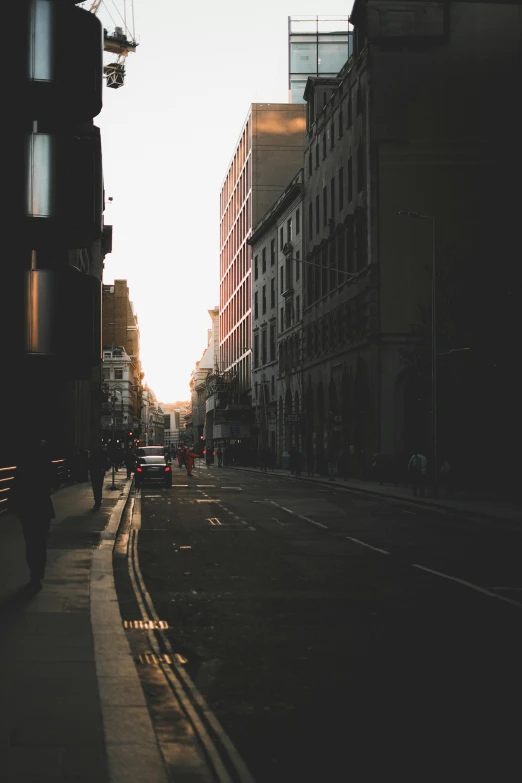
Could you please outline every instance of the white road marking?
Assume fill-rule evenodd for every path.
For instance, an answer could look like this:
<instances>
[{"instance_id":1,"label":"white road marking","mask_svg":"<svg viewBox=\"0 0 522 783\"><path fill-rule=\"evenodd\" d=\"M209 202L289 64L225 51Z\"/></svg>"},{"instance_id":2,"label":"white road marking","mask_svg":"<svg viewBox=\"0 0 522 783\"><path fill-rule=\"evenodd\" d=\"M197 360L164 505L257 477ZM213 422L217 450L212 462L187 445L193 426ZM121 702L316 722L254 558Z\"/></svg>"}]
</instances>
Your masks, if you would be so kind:
<instances>
[{"instance_id":1,"label":"white road marking","mask_svg":"<svg viewBox=\"0 0 522 783\"><path fill-rule=\"evenodd\" d=\"M411 564L412 567L432 574L467 587L475 591L517 607L522 609L522 603L496 594L486 589L468 582L459 578L451 576L423 566L418 564Z\"/></svg>"},{"instance_id":2,"label":"white road marking","mask_svg":"<svg viewBox=\"0 0 522 783\"><path fill-rule=\"evenodd\" d=\"M226 751L241 783L256 783L245 763L225 731L182 665L172 664L178 677L185 687L180 686L170 667L161 666L180 702L191 719L194 728L213 766L219 783L232 783L231 778L224 766L215 745L187 695L188 692ZM133 587L143 619L149 617L159 620L155 607L145 585L139 564L138 551L138 527L133 530L134 536L128 566ZM170 655L176 657L168 637L163 631L159 631L165 648ZM148 632L149 640L157 655L162 654L153 632Z\"/></svg>"},{"instance_id":3,"label":"white road marking","mask_svg":"<svg viewBox=\"0 0 522 783\"><path fill-rule=\"evenodd\" d=\"M299 514L289 509L278 504L273 501L268 501L273 505L285 511L290 514L306 521L323 529L327 529L329 528L325 525L305 516Z\"/></svg>"},{"instance_id":4,"label":"white road marking","mask_svg":"<svg viewBox=\"0 0 522 783\"><path fill-rule=\"evenodd\" d=\"M350 537L347 536L346 539L363 546L371 549L385 555L390 555L390 552L373 546L367 543L357 539Z\"/></svg>"},{"instance_id":5,"label":"white road marking","mask_svg":"<svg viewBox=\"0 0 522 783\"><path fill-rule=\"evenodd\" d=\"M278 518L271 518L280 524L282 526L286 526L285 523L281 522Z\"/></svg>"}]
</instances>

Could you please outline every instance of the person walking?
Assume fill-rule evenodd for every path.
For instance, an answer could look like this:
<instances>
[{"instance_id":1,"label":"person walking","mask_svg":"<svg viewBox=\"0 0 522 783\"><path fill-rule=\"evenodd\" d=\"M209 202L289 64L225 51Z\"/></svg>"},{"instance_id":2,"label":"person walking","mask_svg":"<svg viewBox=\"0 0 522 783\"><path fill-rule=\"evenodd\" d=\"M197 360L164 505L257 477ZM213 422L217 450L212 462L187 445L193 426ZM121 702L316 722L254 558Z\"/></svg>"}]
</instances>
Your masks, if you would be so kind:
<instances>
[{"instance_id":1,"label":"person walking","mask_svg":"<svg viewBox=\"0 0 522 783\"><path fill-rule=\"evenodd\" d=\"M200 455L194 452L187 448L185 451L186 462L187 472L187 476L192 477L192 471L194 467L194 463L196 458L200 457Z\"/></svg>"},{"instance_id":2,"label":"person walking","mask_svg":"<svg viewBox=\"0 0 522 783\"><path fill-rule=\"evenodd\" d=\"M9 507L20 520L25 541L26 559L30 572L30 588L36 592L42 589L42 581L45 575L47 540L51 521L55 516L51 495L52 485L52 465L49 447L46 441L37 438L34 444L27 444L34 447L27 448L18 461L14 482L9 497Z\"/></svg>"},{"instance_id":3,"label":"person walking","mask_svg":"<svg viewBox=\"0 0 522 783\"><path fill-rule=\"evenodd\" d=\"M420 497L425 497L425 486L427 462L427 458L420 452L415 452L410 459L408 465L408 472L412 486L414 496L416 497L419 490Z\"/></svg>"},{"instance_id":4,"label":"person walking","mask_svg":"<svg viewBox=\"0 0 522 783\"><path fill-rule=\"evenodd\" d=\"M89 471L92 489L93 489L94 501L93 511L97 511L101 508L103 484L106 470L111 466L111 462L102 444L98 442L90 452L89 461Z\"/></svg>"},{"instance_id":5,"label":"person walking","mask_svg":"<svg viewBox=\"0 0 522 783\"><path fill-rule=\"evenodd\" d=\"M125 454L125 462L127 473L127 479L130 479L133 471L135 467L136 462L132 447L130 446L127 450Z\"/></svg>"},{"instance_id":6,"label":"person walking","mask_svg":"<svg viewBox=\"0 0 522 783\"><path fill-rule=\"evenodd\" d=\"M217 452L218 467L222 467L223 459L223 450L222 452L221 446L218 446Z\"/></svg>"}]
</instances>

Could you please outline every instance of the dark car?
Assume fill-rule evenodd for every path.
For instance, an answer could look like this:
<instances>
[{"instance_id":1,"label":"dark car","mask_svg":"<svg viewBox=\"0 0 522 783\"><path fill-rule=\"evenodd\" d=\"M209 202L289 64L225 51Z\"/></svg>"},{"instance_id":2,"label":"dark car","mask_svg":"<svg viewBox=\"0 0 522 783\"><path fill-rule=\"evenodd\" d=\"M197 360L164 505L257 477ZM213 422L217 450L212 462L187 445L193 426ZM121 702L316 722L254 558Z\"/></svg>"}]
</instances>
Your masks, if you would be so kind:
<instances>
[{"instance_id":1,"label":"dark car","mask_svg":"<svg viewBox=\"0 0 522 783\"><path fill-rule=\"evenodd\" d=\"M138 490L144 483L159 483L168 487L172 486L172 470L166 459L164 448L160 446L139 447L136 454L137 458L135 473L135 485Z\"/></svg>"}]
</instances>

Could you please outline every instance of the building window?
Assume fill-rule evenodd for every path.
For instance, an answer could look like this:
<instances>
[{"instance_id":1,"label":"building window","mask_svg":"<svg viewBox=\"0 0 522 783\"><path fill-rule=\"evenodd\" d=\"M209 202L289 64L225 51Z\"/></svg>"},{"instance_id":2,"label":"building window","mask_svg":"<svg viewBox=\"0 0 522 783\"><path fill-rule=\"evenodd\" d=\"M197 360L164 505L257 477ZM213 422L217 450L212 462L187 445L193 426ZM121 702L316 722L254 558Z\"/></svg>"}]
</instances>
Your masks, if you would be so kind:
<instances>
[{"instance_id":1,"label":"building window","mask_svg":"<svg viewBox=\"0 0 522 783\"><path fill-rule=\"evenodd\" d=\"M257 280L258 278L258 258L257 254L254 258L254 279Z\"/></svg>"},{"instance_id":2,"label":"building window","mask_svg":"<svg viewBox=\"0 0 522 783\"><path fill-rule=\"evenodd\" d=\"M299 235L300 231L300 211L299 207L296 211L296 231L295 229L296 236Z\"/></svg>"},{"instance_id":3,"label":"building window","mask_svg":"<svg viewBox=\"0 0 522 783\"><path fill-rule=\"evenodd\" d=\"M297 282L300 278L300 252L301 251L297 250L295 259L296 263L295 269L296 271L296 280Z\"/></svg>"},{"instance_id":4,"label":"building window","mask_svg":"<svg viewBox=\"0 0 522 783\"><path fill-rule=\"evenodd\" d=\"M275 328L275 324L271 324L270 327L270 361L274 361L276 357L276 349ZM272 391L273 394L273 388Z\"/></svg>"},{"instance_id":5,"label":"building window","mask_svg":"<svg viewBox=\"0 0 522 783\"><path fill-rule=\"evenodd\" d=\"M351 202L353 198L353 168L352 157L350 156L348 163L348 202Z\"/></svg>"},{"instance_id":6,"label":"building window","mask_svg":"<svg viewBox=\"0 0 522 783\"><path fill-rule=\"evenodd\" d=\"M254 334L254 354L253 358L254 368L257 368L259 365L259 338L258 334Z\"/></svg>"},{"instance_id":7,"label":"building window","mask_svg":"<svg viewBox=\"0 0 522 783\"><path fill-rule=\"evenodd\" d=\"M319 233L320 229L320 198L318 194L316 197L315 204L316 210L315 208L316 216L315 214L316 222L316 233Z\"/></svg>"},{"instance_id":8,"label":"building window","mask_svg":"<svg viewBox=\"0 0 522 783\"><path fill-rule=\"evenodd\" d=\"M296 298L296 320L299 321L300 319L300 298L299 294Z\"/></svg>"},{"instance_id":9,"label":"building window","mask_svg":"<svg viewBox=\"0 0 522 783\"><path fill-rule=\"evenodd\" d=\"M115 369L115 380L123 380L123 370L121 369Z\"/></svg>"},{"instance_id":10,"label":"building window","mask_svg":"<svg viewBox=\"0 0 522 783\"><path fill-rule=\"evenodd\" d=\"M270 251L270 261L272 267L275 264L276 256L276 240L272 238L271 242Z\"/></svg>"},{"instance_id":11,"label":"building window","mask_svg":"<svg viewBox=\"0 0 522 783\"><path fill-rule=\"evenodd\" d=\"M272 397L276 396L275 395L275 375L272 375L271 378L271 389Z\"/></svg>"},{"instance_id":12,"label":"building window","mask_svg":"<svg viewBox=\"0 0 522 783\"><path fill-rule=\"evenodd\" d=\"M324 160L326 157L327 151L326 128L323 132L322 141L322 156Z\"/></svg>"},{"instance_id":13,"label":"building window","mask_svg":"<svg viewBox=\"0 0 522 783\"><path fill-rule=\"evenodd\" d=\"M335 197L336 187L335 178L331 178L330 199L331 203L330 206L330 210L331 218L335 220Z\"/></svg>"},{"instance_id":14,"label":"building window","mask_svg":"<svg viewBox=\"0 0 522 783\"><path fill-rule=\"evenodd\" d=\"M358 192L361 192L365 186L366 174L364 162L364 148L362 144L360 144L357 151L357 180Z\"/></svg>"},{"instance_id":15,"label":"building window","mask_svg":"<svg viewBox=\"0 0 522 783\"><path fill-rule=\"evenodd\" d=\"M284 268L282 265L280 268L280 286L281 294L284 290Z\"/></svg>"},{"instance_id":16,"label":"building window","mask_svg":"<svg viewBox=\"0 0 522 783\"><path fill-rule=\"evenodd\" d=\"M285 330L284 329L284 308L282 307L280 308L281 326L281 331Z\"/></svg>"},{"instance_id":17,"label":"building window","mask_svg":"<svg viewBox=\"0 0 522 783\"><path fill-rule=\"evenodd\" d=\"M103 373L102 374L103 380L110 380L111 376L111 370L109 369L103 369Z\"/></svg>"},{"instance_id":18,"label":"building window","mask_svg":"<svg viewBox=\"0 0 522 783\"><path fill-rule=\"evenodd\" d=\"M315 151L315 168L317 169L319 166L319 141L317 138L316 142Z\"/></svg>"},{"instance_id":19,"label":"building window","mask_svg":"<svg viewBox=\"0 0 522 783\"><path fill-rule=\"evenodd\" d=\"M339 107L338 128L338 137L341 138L343 134L343 107L341 103Z\"/></svg>"},{"instance_id":20,"label":"building window","mask_svg":"<svg viewBox=\"0 0 522 783\"><path fill-rule=\"evenodd\" d=\"M257 319L258 317L258 291L254 292L254 319Z\"/></svg>"},{"instance_id":21,"label":"building window","mask_svg":"<svg viewBox=\"0 0 522 783\"><path fill-rule=\"evenodd\" d=\"M270 285L270 306L272 310L275 306L275 278L271 278Z\"/></svg>"},{"instance_id":22,"label":"building window","mask_svg":"<svg viewBox=\"0 0 522 783\"><path fill-rule=\"evenodd\" d=\"M350 87L348 98L348 127L351 127L353 122L353 114L352 95L353 91Z\"/></svg>"},{"instance_id":23,"label":"building window","mask_svg":"<svg viewBox=\"0 0 522 783\"><path fill-rule=\"evenodd\" d=\"M308 213L309 233L308 235L310 240L313 238L313 210L312 203L310 203L308 209Z\"/></svg>"},{"instance_id":24,"label":"building window","mask_svg":"<svg viewBox=\"0 0 522 783\"><path fill-rule=\"evenodd\" d=\"M339 211L342 211L344 206L344 179L343 168L341 167L339 171L338 177L338 181L339 207Z\"/></svg>"},{"instance_id":25,"label":"building window","mask_svg":"<svg viewBox=\"0 0 522 783\"><path fill-rule=\"evenodd\" d=\"M292 240L292 218L290 217L287 221L287 242L291 242Z\"/></svg>"},{"instance_id":26,"label":"building window","mask_svg":"<svg viewBox=\"0 0 522 783\"><path fill-rule=\"evenodd\" d=\"M261 334L261 362L263 365L267 363L267 332L265 328Z\"/></svg>"},{"instance_id":27,"label":"building window","mask_svg":"<svg viewBox=\"0 0 522 783\"><path fill-rule=\"evenodd\" d=\"M327 190L326 186L324 187L323 188L323 227L327 227L328 215L328 207Z\"/></svg>"},{"instance_id":28,"label":"building window","mask_svg":"<svg viewBox=\"0 0 522 783\"><path fill-rule=\"evenodd\" d=\"M292 286L292 259L289 255L285 260L286 272L286 290L290 289Z\"/></svg>"},{"instance_id":29,"label":"building window","mask_svg":"<svg viewBox=\"0 0 522 783\"><path fill-rule=\"evenodd\" d=\"M262 273L265 273L266 271L266 247L262 249Z\"/></svg>"},{"instance_id":30,"label":"building window","mask_svg":"<svg viewBox=\"0 0 522 783\"><path fill-rule=\"evenodd\" d=\"M312 176L313 164L312 157L312 153L310 150L308 157L308 174L310 178Z\"/></svg>"},{"instance_id":31,"label":"building window","mask_svg":"<svg viewBox=\"0 0 522 783\"><path fill-rule=\"evenodd\" d=\"M266 294L266 285L263 285L262 290L262 315L266 314L267 303Z\"/></svg>"},{"instance_id":32,"label":"building window","mask_svg":"<svg viewBox=\"0 0 522 783\"><path fill-rule=\"evenodd\" d=\"M333 149L335 141L334 136L335 138L334 128L334 124L333 119L330 126L330 149Z\"/></svg>"},{"instance_id":33,"label":"building window","mask_svg":"<svg viewBox=\"0 0 522 783\"><path fill-rule=\"evenodd\" d=\"M284 229L282 226L280 229L280 249L282 250L284 246Z\"/></svg>"}]
</instances>

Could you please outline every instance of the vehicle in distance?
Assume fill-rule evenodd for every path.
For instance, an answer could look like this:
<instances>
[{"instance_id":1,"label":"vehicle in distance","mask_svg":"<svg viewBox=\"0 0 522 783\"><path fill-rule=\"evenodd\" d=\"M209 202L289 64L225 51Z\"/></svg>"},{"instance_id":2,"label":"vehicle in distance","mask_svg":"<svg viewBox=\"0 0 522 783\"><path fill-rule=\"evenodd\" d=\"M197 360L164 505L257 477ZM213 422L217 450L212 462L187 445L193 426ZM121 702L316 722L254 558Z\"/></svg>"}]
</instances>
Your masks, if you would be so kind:
<instances>
[{"instance_id":1,"label":"vehicle in distance","mask_svg":"<svg viewBox=\"0 0 522 783\"><path fill-rule=\"evenodd\" d=\"M168 487L172 486L172 470L165 457L165 449L161 446L148 446L146 447L139 447L136 454L137 458L135 473L135 487L138 489L146 483L159 483Z\"/></svg>"}]
</instances>

